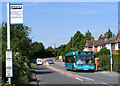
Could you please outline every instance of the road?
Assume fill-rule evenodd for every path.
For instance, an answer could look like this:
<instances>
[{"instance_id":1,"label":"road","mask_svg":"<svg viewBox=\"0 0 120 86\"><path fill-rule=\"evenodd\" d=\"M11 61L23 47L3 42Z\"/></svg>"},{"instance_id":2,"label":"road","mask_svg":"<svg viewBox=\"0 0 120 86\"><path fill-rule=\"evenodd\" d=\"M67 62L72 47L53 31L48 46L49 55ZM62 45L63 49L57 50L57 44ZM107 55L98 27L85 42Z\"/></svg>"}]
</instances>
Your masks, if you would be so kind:
<instances>
[{"instance_id":1,"label":"road","mask_svg":"<svg viewBox=\"0 0 120 86\"><path fill-rule=\"evenodd\" d=\"M47 64L41 65L36 65L35 63L34 67L35 65L35 72L37 80L37 82L39 85L42 84L95 84L97 86L100 84L100 85L109 86L113 86L114 84L118 84L118 74L114 72L110 73L111 72L99 72L83 71L69 71L65 69L64 64L63 62L55 62L54 64L46 65Z\"/></svg>"}]
</instances>

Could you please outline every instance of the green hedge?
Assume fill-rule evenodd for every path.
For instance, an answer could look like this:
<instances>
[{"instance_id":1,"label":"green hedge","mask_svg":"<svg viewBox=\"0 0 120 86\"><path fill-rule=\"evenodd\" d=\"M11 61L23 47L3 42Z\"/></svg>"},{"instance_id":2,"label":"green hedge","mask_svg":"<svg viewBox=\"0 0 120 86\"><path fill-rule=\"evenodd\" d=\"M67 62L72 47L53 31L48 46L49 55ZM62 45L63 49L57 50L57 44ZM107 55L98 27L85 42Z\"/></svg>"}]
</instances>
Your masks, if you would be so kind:
<instances>
[{"instance_id":1,"label":"green hedge","mask_svg":"<svg viewBox=\"0 0 120 86\"><path fill-rule=\"evenodd\" d=\"M106 55L104 54L101 56L99 56L100 60L101 71L102 70L110 70L110 55Z\"/></svg>"},{"instance_id":2,"label":"green hedge","mask_svg":"<svg viewBox=\"0 0 120 86\"><path fill-rule=\"evenodd\" d=\"M120 73L120 61L119 58L120 60L120 55L113 55L113 71L118 72Z\"/></svg>"}]
</instances>

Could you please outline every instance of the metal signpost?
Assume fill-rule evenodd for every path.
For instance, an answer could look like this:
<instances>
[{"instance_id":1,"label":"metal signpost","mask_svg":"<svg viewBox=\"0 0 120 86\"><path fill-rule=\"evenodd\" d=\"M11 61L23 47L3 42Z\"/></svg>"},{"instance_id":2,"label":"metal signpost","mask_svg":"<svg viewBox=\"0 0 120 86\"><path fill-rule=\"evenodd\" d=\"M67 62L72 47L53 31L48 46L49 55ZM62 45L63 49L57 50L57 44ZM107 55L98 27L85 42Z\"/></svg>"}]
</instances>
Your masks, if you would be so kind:
<instances>
[{"instance_id":1,"label":"metal signpost","mask_svg":"<svg viewBox=\"0 0 120 86\"><path fill-rule=\"evenodd\" d=\"M10 17L9 12L10 14L9 10L10 12L9 7L9 3L7 3L7 49L10 50ZM8 77L8 80L11 84L11 78L9 77L8 76L11 76L9 75L10 73L12 69L12 67L8 69L6 65L6 78L7 77ZM6 54L6 64L7 64L7 58L10 58L8 57L7 56L10 56L8 55L7 54L6 52ZM10 61L10 63L11 63L11 62ZM11 74L12 74L12 73L11 72ZM7 75L7 74L8 74L8 75Z\"/></svg>"},{"instance_id":2,"label":"metal signpost","mask_svg":"<svg viewBox=\"0 0 120 86\"><path fill-rule=\"evenodd\" d=\"M10 24L23 24L23 5L21 4L11 4L7 3L7 43L6 58L6 77L8 77L8 80L11 84L11 77L13 77L13 73L12 58L12 51L10 49Z\"/></svg>"}]
</instances>

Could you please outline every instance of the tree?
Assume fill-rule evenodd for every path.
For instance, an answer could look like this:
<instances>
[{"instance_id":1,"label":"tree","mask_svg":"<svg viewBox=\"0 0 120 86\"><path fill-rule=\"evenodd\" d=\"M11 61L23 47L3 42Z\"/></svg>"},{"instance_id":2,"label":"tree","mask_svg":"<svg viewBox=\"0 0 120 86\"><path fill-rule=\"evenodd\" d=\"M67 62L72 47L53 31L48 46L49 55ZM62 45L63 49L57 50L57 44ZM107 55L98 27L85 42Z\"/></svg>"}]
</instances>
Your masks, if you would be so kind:
<instances>
[{"instance_id":1,"label":"tree","mask_svg":"<svg viewBox=\"0 0 120 86\"><path fill-rule=\"evenodd\" d=\"M105 33L104 37L105 35L108 39L112 37L113 35L110 29L107 29L109 30Z\"/></svg>"},{"instance_id":2,"label":"tree","mask_svg":"<svg viewBox=\"0 0 120 86\"><path fill-rule=\"evenodd\" d=\"M98 39L98 40L102 38L104 36L101 34Z\"/></svg>"},{"instance_id":3,"label":"tree","mask_svg":"<svg viewBox=\"0 0 120 86\"><path fill-rule=\"evenodd\" d=\"M90 40L91 38L91 31L90 33L88 29L85 35L86 40Z\"/></svg>"},{"instance_id":4,"label":"tree","mask_svg":"<svg viewBox=\"0 0 120 86\"><path fill-rule=\"evenodd\" d=\"M77 31L73 37L71 39L66 46L65 52L67 53L68 52L72 52L72 39L73 41L73 50L75 51L79 51L83 50L83 46L85 45L86 40L84 35L80 33L82 32L78 31Z\"/></svg>"},{"instance_id":5,"label":"tree","mask_svg":"<svg viewBox=\"0 0 120 86\"><path fill-rule=\"evenodd\" d=\"M13 72L14 70L12 81L14 83L17 85L18 84L28 84L30 78L29 77L30 69L29 71L29 66L26 64L29 63L29 52L30 48L31 40L28 36L30 31L30 28L26 26L16 25L11 25L10 28L11 28L10 31L11 36L10 37L11 41L9 42L11 42L11 46L10 46L12 50L13 54ZM7 24L3 22L2 25L2 67L3 65L2 70L3 81L6 81L7 80L5 76L5 51L7 48Z\"/></svg>"},{"instance_id":6,"label":"tree","mask_svg":"<svg viewBox=\"0 0 120 86\"><path fill-rule=\"evenodd\" d=\"M30 55L31 59L41 58L45 56L42 54L44 53L44 49L45 49L43 44L42 43L34 42L31 44L31 54Z\"/></svg>"},{"instance_id":7,"label":"tree","mask_svg":"<svg viewBox=\"0 0 120 86\"><path fill-rule=\"evenodd\" d=\"M57 55L60 56L65 56L65 53L66 45L62 45L58 47L57 50Z\"/></svg>"},{"instance_id":8,"label":"tree","mask_svg":"<svg viewBox=\"0 0 120 86\"><path fill-rule=\"evenodd\" d=\"M46 49L45 50L46 53L45 54L46 56L44 57L54 57L55 53L55 51L51 46Z\"/></svg>"}]
</instances>

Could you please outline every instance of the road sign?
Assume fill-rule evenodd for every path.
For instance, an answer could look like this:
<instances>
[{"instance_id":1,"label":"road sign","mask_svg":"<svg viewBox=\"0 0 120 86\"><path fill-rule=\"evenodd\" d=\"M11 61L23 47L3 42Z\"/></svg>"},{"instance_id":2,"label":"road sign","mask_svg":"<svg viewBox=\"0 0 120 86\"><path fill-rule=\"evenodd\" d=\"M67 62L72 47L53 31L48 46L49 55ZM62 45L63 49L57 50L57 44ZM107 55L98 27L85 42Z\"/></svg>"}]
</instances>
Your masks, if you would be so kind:
<instances>
[{"instance_id":1,"label":"road sign","mask_svg":"<svg viewBox=\"0 0 120 86\"><path fill-rule=\"evenodd\" d=\"M23 24L23 5L21 4L10 4L10 23L13 24Z\"/></svg>"},{"instance_id":2,"label":"road sign","mask_svg":"<svg viewBox=\"0 0 120 86\"><path fill-rule=\"evenodd\" d=\"M12 64L12 51L10 50L6 50L6 77L12 77L13 75L13 73L12 70L13 72L12 67L13 67Z\"/></svg>"}]
</instances>

